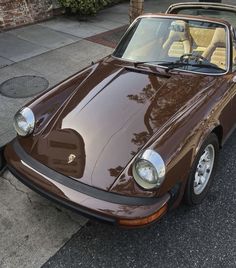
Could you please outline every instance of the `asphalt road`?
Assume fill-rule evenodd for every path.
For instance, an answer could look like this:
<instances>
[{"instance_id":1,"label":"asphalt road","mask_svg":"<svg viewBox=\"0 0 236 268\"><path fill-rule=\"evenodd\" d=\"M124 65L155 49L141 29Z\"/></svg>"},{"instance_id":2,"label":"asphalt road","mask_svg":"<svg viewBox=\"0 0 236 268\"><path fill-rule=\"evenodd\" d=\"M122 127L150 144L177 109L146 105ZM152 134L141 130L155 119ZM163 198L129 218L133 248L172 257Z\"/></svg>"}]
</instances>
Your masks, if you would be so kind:
<instances>
[{"instance_id":1,"label":"asphalt road","mask_svg":"<svg viewBox=\"0 0 236 268\"><path fill-rule=\"evenodd\" d=\"M214 267L236 267L236 153L236 131L227 142L222 150L220 155L218 171L212 188L207 198L202 205L191 208L183 205L174 211L168 214L159 222L145 229L131 230L125 230L100 223L90 222L86 225L76 234L43 266L43 268L62 267L140 267L205 267L209 268Z\"/></svg>"}]
</instances>

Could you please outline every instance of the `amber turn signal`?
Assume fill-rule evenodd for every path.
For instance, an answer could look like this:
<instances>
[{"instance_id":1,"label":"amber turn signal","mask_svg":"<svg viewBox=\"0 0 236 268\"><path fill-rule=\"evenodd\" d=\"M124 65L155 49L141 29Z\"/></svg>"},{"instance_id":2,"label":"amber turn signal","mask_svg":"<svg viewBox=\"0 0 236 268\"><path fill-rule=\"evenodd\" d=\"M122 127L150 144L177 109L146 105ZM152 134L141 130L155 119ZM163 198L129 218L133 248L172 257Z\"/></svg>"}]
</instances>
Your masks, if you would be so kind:
<instances>
[{"instance_id":1,"label":"amber turn signal","mask_svg":"<svg viewBox=\"0 0 236 268\"><path fill-rule=\"evenodd\" d=\"M153 222L154 221L160 218L167 212L168 206L169 205L165 204L159 210L153 214L147 217L138 219L122 219L118 221L119 225L129 227L136 227L146 225Z\"/></svg>"}]
</instances>

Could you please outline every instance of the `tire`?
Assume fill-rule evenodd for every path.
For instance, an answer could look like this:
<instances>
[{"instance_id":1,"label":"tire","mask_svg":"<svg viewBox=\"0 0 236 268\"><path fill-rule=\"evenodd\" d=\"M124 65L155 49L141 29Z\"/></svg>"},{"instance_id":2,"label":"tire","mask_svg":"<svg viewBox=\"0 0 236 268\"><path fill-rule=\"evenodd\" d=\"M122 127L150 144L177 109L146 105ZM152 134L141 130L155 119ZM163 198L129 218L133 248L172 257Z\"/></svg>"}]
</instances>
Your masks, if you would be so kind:
<instances>
[{"instance_id":1,"label":"tire","mask_svg":"<svg viewBox=\"0 0 236 268\"><path fill-rule=\"evenodd\" d=\"M203 143L193 163L188 180L186 186L184 196L184 200L187 205L193 206L202 203L206 196L209 190L216 172L217 165L218 161L219 151L219 141L217 137L214 133L211 133L206 139Z\"/></svg>"}]
</instances>

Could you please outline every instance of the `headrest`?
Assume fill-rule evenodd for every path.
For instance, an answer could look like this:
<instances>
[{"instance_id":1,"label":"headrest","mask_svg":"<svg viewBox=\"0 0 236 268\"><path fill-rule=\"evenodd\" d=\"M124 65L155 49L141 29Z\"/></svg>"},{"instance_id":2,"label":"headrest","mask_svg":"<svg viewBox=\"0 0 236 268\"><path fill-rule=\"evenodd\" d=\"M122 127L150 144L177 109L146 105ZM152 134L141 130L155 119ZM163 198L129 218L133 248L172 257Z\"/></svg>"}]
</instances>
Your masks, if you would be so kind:
<instances>
[{"instance_id":1,"label":"headrest","mask_svg":"<svg viewBox=\"0 0 236 268\"><path fill-rule=\"evenodd\" d=\"M188 26L187 23L181 20L177 20L175 21L174 21L171 23L170 30L176 32L186 32Z\"/></svg>"}]
</instances>

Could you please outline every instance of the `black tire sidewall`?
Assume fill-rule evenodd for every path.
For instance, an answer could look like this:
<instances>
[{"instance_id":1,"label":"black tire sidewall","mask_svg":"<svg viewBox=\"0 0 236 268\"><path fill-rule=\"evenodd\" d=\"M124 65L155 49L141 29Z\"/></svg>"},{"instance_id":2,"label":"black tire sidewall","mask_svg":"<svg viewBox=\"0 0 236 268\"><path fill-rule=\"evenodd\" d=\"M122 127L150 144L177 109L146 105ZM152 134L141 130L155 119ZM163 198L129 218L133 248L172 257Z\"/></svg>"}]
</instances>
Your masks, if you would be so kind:
<instances>
[{"instance_id":1,"label":"black tire sidewall","mask_svg":"<svg viewBox=\"0 0 236 268\"><path fill-rule=\"evenodd\" d=\"M218 160L219 152L219 142L217 136L213 133L211 133L205 140L197 154L192 166L185 190L184 197L184 201L189 205L196 205L202 203L202 202L205 198L210 188L214 177L216 172ZM213 168L211 175L205 188L202 192L202 193L198 195L194 193L194 186L195 174L199 160L208 144L212 144L215 150L215 156Z\"/></svg>"}]
</instances>

